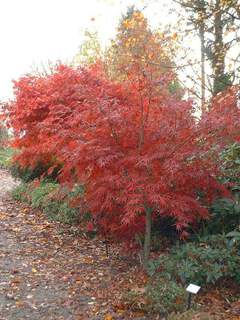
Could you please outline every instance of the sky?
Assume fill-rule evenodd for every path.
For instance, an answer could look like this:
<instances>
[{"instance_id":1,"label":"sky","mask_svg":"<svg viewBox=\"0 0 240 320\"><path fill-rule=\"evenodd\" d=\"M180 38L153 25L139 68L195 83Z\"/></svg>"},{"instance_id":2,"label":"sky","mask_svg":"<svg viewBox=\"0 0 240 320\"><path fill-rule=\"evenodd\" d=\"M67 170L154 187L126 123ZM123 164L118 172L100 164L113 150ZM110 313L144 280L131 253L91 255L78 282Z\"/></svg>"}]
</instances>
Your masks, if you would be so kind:
<instances>
[{"instance_id":1,"label":"sky","mask_svg":"<svg viewBox=\"0 0 240 320\"><path fill-rule=\"evenodd\" d=\"M137 0L71 0L0 0L0 37L1 41L0 62L0 100L5 100L12 97L12 81L42 65L47 65L48 61L54 62L60 60L64 62L70 62L78 51L79 46L84 39L84 32L86 29L93 30L97 30L101 38L102 43L105 44L107 40L114 36L116 27L121 16L128 6L134 4L141 9L147 1ZM167 21L167 10L165 15L161 14L167 8L163 5L168 0L159 0L157 5L152 5L146 9L146 16L151 16L151 23L157 25L159 20L159 12Z\"/></svg>"}]
</instances>

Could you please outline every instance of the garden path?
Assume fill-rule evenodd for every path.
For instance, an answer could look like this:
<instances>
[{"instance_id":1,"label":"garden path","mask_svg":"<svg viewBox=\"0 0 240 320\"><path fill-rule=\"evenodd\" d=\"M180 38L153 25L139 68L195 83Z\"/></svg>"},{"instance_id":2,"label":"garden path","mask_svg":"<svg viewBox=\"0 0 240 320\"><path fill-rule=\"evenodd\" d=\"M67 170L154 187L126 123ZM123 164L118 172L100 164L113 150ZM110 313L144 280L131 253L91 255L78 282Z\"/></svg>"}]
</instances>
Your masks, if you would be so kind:
<instances>
[{"instance_id":1,"label":"garden path","mask_svg":"<svg viewBox=\"0 0 240 320\"><path fill-rule=\"evenodd\" d=\"M85 320L141 319L145 319L142 315L130 314L126 310L122 310L119 301L122 287L133 286L134 281L129 276L137 273L134 266L129 266L129 262L122 260L119 255L113 253L111 258L106 256L104 245L100 240L91 240L78 236L76 227L67 227L55 222L49 222L42 213L34 211L30 208L11 199L10 192L17 184L6 170L0 169L0 320L24 320L28 319L35 320L39 319L44 320Z\"/></svg>"}]
</instances>

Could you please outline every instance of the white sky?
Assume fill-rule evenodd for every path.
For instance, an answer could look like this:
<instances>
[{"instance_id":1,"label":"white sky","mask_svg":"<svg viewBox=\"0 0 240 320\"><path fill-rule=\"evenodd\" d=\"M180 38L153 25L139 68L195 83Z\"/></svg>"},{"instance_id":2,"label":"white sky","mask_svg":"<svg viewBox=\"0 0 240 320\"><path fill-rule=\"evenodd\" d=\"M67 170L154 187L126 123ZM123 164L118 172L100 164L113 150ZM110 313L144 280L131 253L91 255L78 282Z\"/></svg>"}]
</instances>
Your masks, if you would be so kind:
<instances>
[{"instance_id":1,"label":"white sky","mask_svg":"<svg viewBox=\"0 0 240 320\"><path fill-rule=\"evenodd\" d=\"M12 79L17 79L22 75L32 70L37 66L58 60L65 61L71 61L73 57L77 52L80 44L83 40L84 29L93 29L98 31L101 37L103 42L113 36L115 28L119 20L121 13L125 11L128 5L135 4L142 8L144 1L138 0L112 0L15 0L0 0L0 39L1 43L0 60L0 100L11 97L12 89ZM146 10L146 15L151 17L151 22L158 22L159 17L162 16L162 9L159 13L159 5L164 10L163 3L168 0L159 0L158 8L153 5L151 8Z\"/></svg>"}]
</instances>

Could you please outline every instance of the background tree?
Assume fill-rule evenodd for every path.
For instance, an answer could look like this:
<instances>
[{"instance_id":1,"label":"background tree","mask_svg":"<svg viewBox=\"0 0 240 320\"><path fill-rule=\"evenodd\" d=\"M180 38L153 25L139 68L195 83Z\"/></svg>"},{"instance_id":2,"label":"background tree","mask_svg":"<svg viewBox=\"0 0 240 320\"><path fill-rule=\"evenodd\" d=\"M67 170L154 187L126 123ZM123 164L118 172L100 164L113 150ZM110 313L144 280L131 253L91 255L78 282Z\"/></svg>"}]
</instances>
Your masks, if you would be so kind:
<instances>
[{"instance_id":1,"label":"background tree","mask_svg":"<svg viewBox=\"0 0 240 320\"><path fill-rule=\"evenodd\" d=\"M204 71L205 57L207 58L210 64L212 71L210 75L212 84L211 93L214 95L223 90L228 86L233 84L238 76L240 57L235 45L239 46L240 36L240 5L238 0L193 0L195 1L184 0L180 1L174 0L174 2L180 4L184 9L188 16L189 21L195 29L200 37L201 41L202 71L202 99L204 100L204 91L205 82ZM227 59L231 61L231 63L227 63Z\"/></svg>"},{"instance_id":2,"label":"background tree","mask_svg":"<svg viewBox=\"0 0 240 320\"><path fill-rule=\"evenodd\" d=\"M171 59L174 49L174 39L175 33L172 37L162 32L157 31L153 32L150 28L147 20L142 12L134 7L130 7L125 15L121 19L117 32L116 38L112 40L111 44L107 50L106 57L106 69L110 78L120 81L129 80L129 75L133 73L135 77L137 73L141 77L148 77L156 81L164 74L167 76L170 74L172 75L172 82L170 82L169 92L182 94L181 88L176 76ZM160 81L158 86L161 87Z\"/></svg>"},{"instance_id":3,"label":"background tree","mask_svg":"<svg viewBox=\"0 0 240 320\"><path fill-rule=\"evenodd\" d=\"M120 23L118 27L116 36L105 49L101 45L97 33L85 32L86 38L73 60L73 65L78 66L83 65L87 66L95 62L100 61L104 67L105 71L112 80L119 81L130 80L130 74L140 77L148 77L157 81L164 73L168 78L171 74L172 80L169 84L169 91L173 94L183 95L183 91L175 71L176 67L172 58L176 51L176 42L177 34L158 30L152 31L147 20L142 12L133 6L128 8L126 14L122 16ZM161 83L159 82L159 88L161 88ZM158 89L156 85L155 90Z\"/></svg>"},{"instance_id":4,"label":"background tree","mask_svg":"<svg viewBox=\"0 0 240 320\"><path fill-rule=\"evenodd\" d=\"M86 30L84 35L85 39L79 48L79 52L75 55L72 62L74 66L85 65L89 65L94 63L99 60L102 60L104 55L103 50L101 46L97 32L91 32L87 30Z\"/></svg>"}]
</instances>

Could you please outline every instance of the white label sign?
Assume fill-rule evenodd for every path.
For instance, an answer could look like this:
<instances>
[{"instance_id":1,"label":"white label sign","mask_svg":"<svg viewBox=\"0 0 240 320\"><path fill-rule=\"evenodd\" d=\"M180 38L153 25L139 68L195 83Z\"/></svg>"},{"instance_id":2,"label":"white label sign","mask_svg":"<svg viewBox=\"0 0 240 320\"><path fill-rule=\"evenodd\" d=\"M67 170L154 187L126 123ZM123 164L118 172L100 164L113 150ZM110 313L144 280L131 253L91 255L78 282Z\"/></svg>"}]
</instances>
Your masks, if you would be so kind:
<instances>
[{"instance_id":1,"label":"white label sign","mask_svg":"<svg viewBox=\"0 0 240 320\"><path fill-rule=\"evenodd\" d=\"M187 291L193 294L197 294L201 287L198 286L193 284L189 284L187 288L186 287L186 291Z\"/></svg>"}]
</instances>

